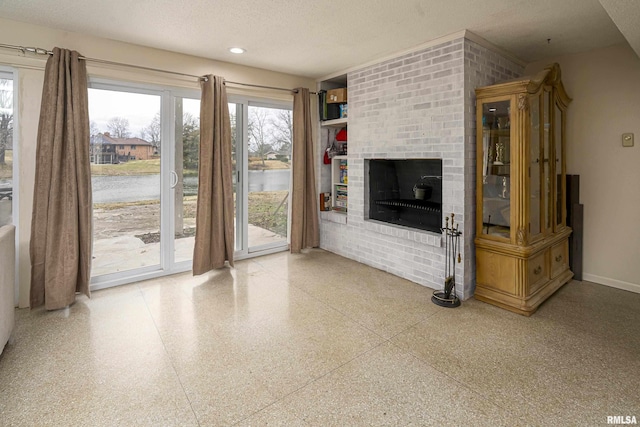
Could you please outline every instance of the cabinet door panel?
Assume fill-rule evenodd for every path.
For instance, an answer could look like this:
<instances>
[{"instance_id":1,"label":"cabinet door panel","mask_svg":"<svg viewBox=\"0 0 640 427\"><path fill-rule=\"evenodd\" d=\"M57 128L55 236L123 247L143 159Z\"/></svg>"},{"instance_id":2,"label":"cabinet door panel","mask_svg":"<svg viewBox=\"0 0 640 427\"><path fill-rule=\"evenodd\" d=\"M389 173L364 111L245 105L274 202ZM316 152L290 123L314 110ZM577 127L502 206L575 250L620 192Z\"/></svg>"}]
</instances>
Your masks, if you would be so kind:
<instances>
[{"instance_id":1,"label":"cabinet door panel","mask_svg":"<svg viewBox=\"0 0 640 427\"><path fill-rule=\"evenodd\" d=\"M477 251L476 254L477 263L476 280L479 285L506 293L510 294L514 294L516 290L516 283L513 278L516 277L516 259L506 256L490 252L481 251Z\"/></svg>"},{"instance_id":2,"label":"cabinet door panel","mask_svg":"<svg viewBox=\"0 0 640 427\"><path fill-rule=\"evenodd\" d=\"M541 133L540 112L540 96L537 94L530 97L530 187L530 213L530 234L533 240L541 234L541 220L542 214L541 210L542 206L541 199L541 150L540 137Z\"/></svg>"},{"instance_id":3,"label":"cabinet door panel","mask_svg":"<svg viewBox=\"0 0 640 427\"><path fill-rule=\"evenodd\" d=\"M563 177L563 167L564 163L563 152L563 134L562 130L563 118L563 113L559 106L555 103L554 126L555 165L555 170L556 180L555 185L556 189L555 214L555 218L556 230L565 224L564 211L564 193L565 185Z\"/></svg>"},{"instance_id":4,"label":"cabinet door panel","mask_svg":"<svg viewBox=\"0 0 640 427\"><path fill-rule=\"evenodd\" d=\"M547 251L543 251L543 252L535 256L528 261L528 274L529 290L528 295L532 294L545 284L547 283L549 276L546 259Z\"/></svg>"},{"instance_id":5,"label":"cabinet door panel","mask_svg":"<svg viewBox=\"0 0 640 427\"><path fill-rule=\"evenodd\" d=\"M490 102L483 104L482 119L483 128L482 153L482 192L483 202L481 207L482 211L482 234L508 239L510 238L511 222L511 198L510 194L511 186L511 119L510 115L511 105L509 100Z\"/></svg>"},{"instance_id":6,"label":"cabinet door panel","mask_svg":"<svg viewBox=\"0 0 640 427\"><path fill-rule=\"evenodd\" d=\"M549 91L545 90L543 97L543 167L542 166L543 174L544 198L543 202L544 206L544 227L546 232L549 232L552 226L551 223L553 217L552 208L551 162L552 153L551 150L551 114L550 110L551 106L550 97L551 95Z\"/></svg>"},{"instance_id":7,"label":"cabinet door panel","mask_svg":"<svg viewBox=\"0 0 640 427\"><path fill-rule=\"evenodd\" d=\"M551 274L552 278L557 276L561 273L568 269L568 241L567 240L555 245L551 249Z\"/></svg>"}]
</instances>

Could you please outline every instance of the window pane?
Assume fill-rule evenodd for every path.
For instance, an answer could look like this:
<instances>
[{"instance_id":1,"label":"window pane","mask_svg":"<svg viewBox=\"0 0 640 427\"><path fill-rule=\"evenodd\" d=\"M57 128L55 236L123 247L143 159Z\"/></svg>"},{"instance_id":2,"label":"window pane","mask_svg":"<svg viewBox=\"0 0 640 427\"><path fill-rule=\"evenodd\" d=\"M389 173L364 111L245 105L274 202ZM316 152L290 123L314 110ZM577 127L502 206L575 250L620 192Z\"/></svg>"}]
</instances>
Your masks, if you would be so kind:
<instances>
[{"instance_id":1,"label":"window pane","mask_svg":"<svg viewBox=\"0 0 640 427\"><path fill-rule=\"evenodd\" d=\"M5 78L0 77L0 226L12 223L13 176L13 117L14 113L13 108L13 79Z\"/></svg>"},{"instance_id":2,"label":"window pane","mask_svg":"<svg viewBox=\"0 0 640 427\"><path fill-rule=\"evenodd\" d=\"M93 192L94 231L92 277L160 264L160 118L161 96L111 90L89 89L89 113L91 124L90 154Z\"/></svg>"}]
</instances>

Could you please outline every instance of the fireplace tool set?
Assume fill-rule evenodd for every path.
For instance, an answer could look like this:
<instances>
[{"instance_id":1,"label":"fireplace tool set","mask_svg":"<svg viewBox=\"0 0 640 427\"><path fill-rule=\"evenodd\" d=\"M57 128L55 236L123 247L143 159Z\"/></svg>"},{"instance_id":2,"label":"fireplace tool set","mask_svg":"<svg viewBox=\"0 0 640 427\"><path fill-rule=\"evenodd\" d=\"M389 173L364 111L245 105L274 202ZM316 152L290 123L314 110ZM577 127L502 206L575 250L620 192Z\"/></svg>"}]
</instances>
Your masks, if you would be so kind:
<instances>
[{"instance_id":1,"label":"fireplace tool set","mask_svg":"<svg viewBox=\"0 0 640 427\"><path fill-rule=\"evenodd\" d=\"M432 302L439 306L451 308L458 307L461 303L456 294L455 269L456 257L458 263L462 262L459 250L460 236L462 233L459 229L459 224L454 224L454 212L451 215L451 223L449 226L449 217L446 216L445 227L440 229L445 235L445 278L443 291L433 291Z\"/></svg>"}]
</instances>

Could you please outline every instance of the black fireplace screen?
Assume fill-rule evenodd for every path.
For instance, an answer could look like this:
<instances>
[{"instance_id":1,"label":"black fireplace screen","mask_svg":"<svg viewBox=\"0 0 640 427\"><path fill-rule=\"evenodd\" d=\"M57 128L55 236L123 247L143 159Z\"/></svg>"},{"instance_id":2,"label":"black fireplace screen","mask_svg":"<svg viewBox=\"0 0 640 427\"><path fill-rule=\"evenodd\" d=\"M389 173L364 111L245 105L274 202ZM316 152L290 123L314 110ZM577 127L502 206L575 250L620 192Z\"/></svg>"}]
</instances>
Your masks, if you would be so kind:
<instances>
[{"instance_id":1,"label":"black fireplace screen","mask_svg":"<svg viewBox=\"0 0 640 427\"><path fill-rule=\"evenodd\" d=\"M442 197L442 159L412 159L394 160L372 159L368 160L369 168L369 218L394 224L430 231L439 232L442 225L442 215L441 211Z\"/></svg>"}]
</instances>

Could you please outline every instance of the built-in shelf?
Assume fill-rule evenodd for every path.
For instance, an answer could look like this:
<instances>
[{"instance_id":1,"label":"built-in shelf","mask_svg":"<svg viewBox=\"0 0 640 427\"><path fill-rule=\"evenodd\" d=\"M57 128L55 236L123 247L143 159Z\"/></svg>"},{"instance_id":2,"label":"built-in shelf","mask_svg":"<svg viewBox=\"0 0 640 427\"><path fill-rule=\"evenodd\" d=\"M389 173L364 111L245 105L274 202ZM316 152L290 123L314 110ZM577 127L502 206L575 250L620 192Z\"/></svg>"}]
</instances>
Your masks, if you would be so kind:
<instances>
[{"instance_id":1,"label":"built-in shelf","mask_svg":"<svg viewBox=\"0 0 640 427\"><path fill-rule=\"evenodd\" d=\"M326 127L342 127L347 126L347 124L348 118L344 117L346 118L341 118L329 120L321 121L321 126Z\"/></svg>"},{"instance_id":2,"label":"built-in shelf","mask_svg":"<svg viewBox=\"0 0 640 427\"><path fill-rule=\"evenodd\" d=\"M332 209L338 212L347 213L348 187L348 160L346 155L337 155L332 158Z\"/></svg>"}]
</instances>

